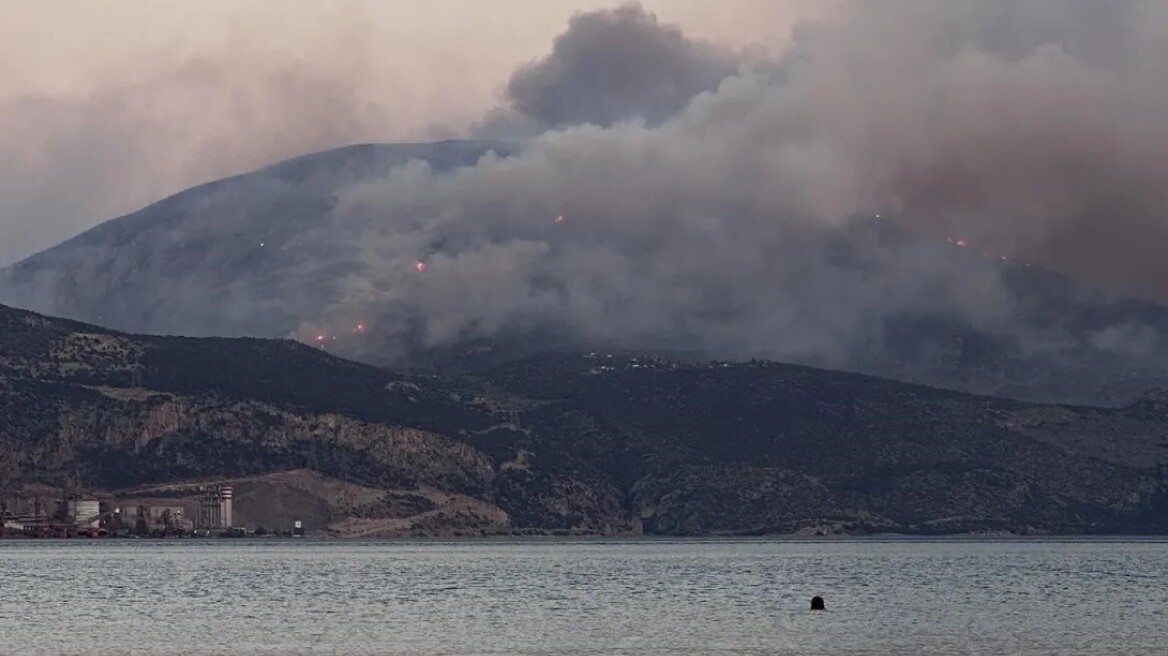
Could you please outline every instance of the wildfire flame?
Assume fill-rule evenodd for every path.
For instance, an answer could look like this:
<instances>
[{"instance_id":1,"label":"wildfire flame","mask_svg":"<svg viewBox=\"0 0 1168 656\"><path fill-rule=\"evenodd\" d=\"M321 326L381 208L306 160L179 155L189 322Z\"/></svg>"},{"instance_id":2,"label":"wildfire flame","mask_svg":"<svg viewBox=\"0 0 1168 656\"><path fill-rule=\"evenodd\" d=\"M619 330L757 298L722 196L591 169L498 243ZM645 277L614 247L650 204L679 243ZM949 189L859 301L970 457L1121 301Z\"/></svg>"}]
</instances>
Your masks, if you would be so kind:
<instances>
[{"instance_id":1,"label":"wildfire flame","mask_svg":"<svg viewBox=\"0 0 1168 656\"><path fill-rule=\"evenodd\" d=\"M425 263L419 260L415 263L414 267L416 271L420 272L424 271L426 267Z\"/></svg>"}]
</instances>

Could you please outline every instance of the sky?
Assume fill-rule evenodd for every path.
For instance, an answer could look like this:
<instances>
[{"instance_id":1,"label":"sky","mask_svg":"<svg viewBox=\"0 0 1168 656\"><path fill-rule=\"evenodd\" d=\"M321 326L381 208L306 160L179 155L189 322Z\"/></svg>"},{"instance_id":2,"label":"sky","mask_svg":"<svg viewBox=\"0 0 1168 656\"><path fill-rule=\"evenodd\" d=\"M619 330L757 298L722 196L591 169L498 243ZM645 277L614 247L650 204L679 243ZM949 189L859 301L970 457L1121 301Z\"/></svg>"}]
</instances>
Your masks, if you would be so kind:
<instances>
[{"instance_id":1,"label":"sky","mask_svg":"<svg viewBox=\"0 0 1168 656\"><path fill-rule=\"evenodd\" d=\"M0 196L0 267L50 246L96 224L198 183L245 171L290 156L347 143L463 137L499 102L513 70L544 55L575 13L616 6L603 0L385 0L291 3L259 0L208 0L191 4L138 0L85 0L66 4L4 1L0 37ZM829 11L829 0L645 0L643 7L692 37L773 57L788 45L793 25Z\"/></svg>"}]
</instances>

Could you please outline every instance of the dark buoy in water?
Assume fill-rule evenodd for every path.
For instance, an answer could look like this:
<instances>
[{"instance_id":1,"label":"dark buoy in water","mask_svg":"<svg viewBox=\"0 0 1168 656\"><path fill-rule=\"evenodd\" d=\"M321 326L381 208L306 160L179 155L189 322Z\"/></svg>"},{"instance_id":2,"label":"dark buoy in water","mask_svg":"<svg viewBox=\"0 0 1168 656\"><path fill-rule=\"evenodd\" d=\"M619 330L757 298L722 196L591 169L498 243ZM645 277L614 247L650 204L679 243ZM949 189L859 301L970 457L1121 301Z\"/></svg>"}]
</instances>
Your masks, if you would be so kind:
<instances>
[{"instance_id":1,"label":"dark buoy in water","mask_svg":"<svg viewBox=\"0 0 1168 656\"><path fill-rule=\"evenodd\" d=\"M811 610L825 610L825 606L823 598L819 596L814 596L811 600Z\"/></svg>"}]
</instances>

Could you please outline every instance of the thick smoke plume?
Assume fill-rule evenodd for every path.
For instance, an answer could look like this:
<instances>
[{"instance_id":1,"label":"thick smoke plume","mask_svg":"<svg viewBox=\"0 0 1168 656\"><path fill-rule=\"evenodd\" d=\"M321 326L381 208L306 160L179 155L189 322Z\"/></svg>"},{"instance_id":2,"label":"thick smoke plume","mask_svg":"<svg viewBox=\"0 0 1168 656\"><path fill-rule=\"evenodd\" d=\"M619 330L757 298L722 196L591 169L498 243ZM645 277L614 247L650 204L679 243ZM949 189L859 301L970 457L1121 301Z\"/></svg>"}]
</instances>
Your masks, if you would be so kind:
<instances>
[{"instance_id":1,"label":"thick smoke plume","mask_svg":"<svg viewBox=\"0 0 1168 656\"><path fill-rule=\"evenodd\" d=\"M1012 2L1008 0L928 2L906 1L857 4L807 39L794 55L805 62L793 69L800 102L814 118L815 141L842 155L859 192L881 205L895 207L920 225L962 235L991 249L1015 252L1081 276L1129 286L1164 298L1168 273L1161 257L1168 231L1164 210L1168 196L1168 165L1162 144L1168 132L1167 6L1154 0Z\"/></svg>"},{"instance_id":2,"label":"thick smoke plume","mask_svg":"<svg viewBox=\"0 0 1168 656\"><path fill-rule=\"evenodd\" d=\"M665 339L733 355L761 354L841 365L878 330L878 319L898 311L938 312L993 332L1018 332L1012 300L993 270L911 240L892 246L855 228L848 216L894 215L941 239L954 236L996 255L1034 260L1073 273L1156 293L1168 279L1162 256L1166 235L1168 104L1167 11L1154 1L884 0L846 3L832 19L802 28L795 45L781 61L730 75L731 57L689 42L634 8L576 18L548 58L519 71L508 89L515 109L544 123L592 123L545 133L512 159L489 158L451 175L434 175L424 166L411 166L343 193L331 224L357 236L363 272L344 287L344 301L321 315L359 316L390 307L377 327L397 343L447 344L516 327L553 324L586 338L643 343ZM596 51L631 54L629 78ZM662 79L664 92L633 93L632 80ZM718 86L680 105L678 98L720 79ZM615 89L605 103L587 101L596 87ZM427 260L424 273L412 267L417 257Z\"/></svg>"},{"instance_id":3,"label":"thick smoke plume","mask_svg":"<svg viewBox=\"0 0 1168 656\"><path fill-rule=\"evenodd\" d=\"M640 118L654 125L678 112L698 93L713 90L721 80L735 72L740 65L735 56L713 45L689 39L675 26L660 23L655 16L637 5L626 5L617 9L575 15L565 33L556 38L550 54L517 70L506 85L506 97L515 114L539 128L589 124L608 126L620 121Z\"/></svg>"}]
</instances>

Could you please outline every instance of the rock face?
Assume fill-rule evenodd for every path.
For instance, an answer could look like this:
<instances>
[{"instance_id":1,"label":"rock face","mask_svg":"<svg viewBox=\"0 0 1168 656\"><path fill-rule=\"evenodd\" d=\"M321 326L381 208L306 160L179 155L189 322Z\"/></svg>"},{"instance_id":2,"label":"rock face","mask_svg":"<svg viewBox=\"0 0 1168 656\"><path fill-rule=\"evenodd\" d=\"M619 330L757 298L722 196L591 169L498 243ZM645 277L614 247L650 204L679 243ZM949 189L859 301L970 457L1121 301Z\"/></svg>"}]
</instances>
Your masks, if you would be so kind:
<instances>
[{"instance_id":1,"label":"rock face","mask_svg":"<svg viewBox=\"0 0 1168 656\"><path fill-rule=\"evenodd\" d=\"M200 339L132 336L0 306L0 485L10 491L35 484L151 496L219 480L236 481L238 514L248 525L269 526L293 512L317 528L345 536L489 534L504 532L727 534L866 532L952 533L990 531L1049 533L1168 533L1168 423L1151 400L1120 410L1035 405L944 391L861 376L772 363L689 363L615 353L546 353L482 367L472 375L407 375L352 363L295 342L248 339Z\"/></svg>"}]
</instances>

